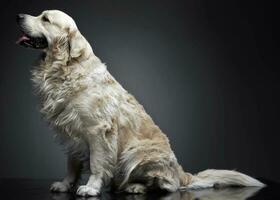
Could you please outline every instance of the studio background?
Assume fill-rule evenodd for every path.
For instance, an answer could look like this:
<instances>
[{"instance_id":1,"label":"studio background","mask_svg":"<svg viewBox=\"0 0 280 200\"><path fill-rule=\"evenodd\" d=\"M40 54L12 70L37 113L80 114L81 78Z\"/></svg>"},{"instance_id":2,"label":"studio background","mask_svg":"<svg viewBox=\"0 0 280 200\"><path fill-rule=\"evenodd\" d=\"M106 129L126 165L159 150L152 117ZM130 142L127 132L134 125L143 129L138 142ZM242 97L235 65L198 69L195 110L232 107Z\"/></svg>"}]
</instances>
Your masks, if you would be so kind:
<instances>
[{"instance_id":1,"label":"studio background","mask_svg":"<svg viewBox=\"0 0 280 200\"><path fill-rule=\"evenodd\" d=\"M164 0L120 1L107 0L103 1L56 1L52 0L46 1L27 0L23 1L10 0L1 2L0 24L1 30L0 118L0 178L9 177L34 178L61 178L65 173L66 163L61 147L53 142L52 131L40 117L37 97L33 94L30 72L39 52L14 45L20 31L15 22L16 13L27 13L35 15L46 9L59 9L66 12L74 18L81 32L90 42L95 53L108 65L108 69L119 82L142 103L154 120L168 136L179 161L186 171L194 173L208 168L227 169L235 169L253 176L280 180L279 149L279 91L280 87L279 72L279 35L275 32L279 25L274 6L267 1L262 2L226 1L168 1Z\"/></svg>"}]
</instances>

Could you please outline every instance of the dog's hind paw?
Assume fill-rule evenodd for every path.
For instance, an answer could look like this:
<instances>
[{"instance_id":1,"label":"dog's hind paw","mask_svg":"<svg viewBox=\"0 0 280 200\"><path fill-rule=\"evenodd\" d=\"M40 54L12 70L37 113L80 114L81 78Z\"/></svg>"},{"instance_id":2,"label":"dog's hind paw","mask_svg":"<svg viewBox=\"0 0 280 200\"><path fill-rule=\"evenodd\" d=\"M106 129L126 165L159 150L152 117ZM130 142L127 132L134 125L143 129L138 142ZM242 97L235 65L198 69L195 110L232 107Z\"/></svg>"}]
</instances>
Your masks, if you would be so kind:
<instances>
[{"instance_id":1,"label":"dog's hind paw","mask_svg":"<svg viewBox=\"0 0 280 200\"><path fill-rule=\"evenodd\" d=\"M135 194L145 194L147 189L145 185L144 187L144 185L139 183L139 184L137 183L133 183L135 184L131 184L126 187L125 190L126 193Z\"/></svg>"}]
</instances>

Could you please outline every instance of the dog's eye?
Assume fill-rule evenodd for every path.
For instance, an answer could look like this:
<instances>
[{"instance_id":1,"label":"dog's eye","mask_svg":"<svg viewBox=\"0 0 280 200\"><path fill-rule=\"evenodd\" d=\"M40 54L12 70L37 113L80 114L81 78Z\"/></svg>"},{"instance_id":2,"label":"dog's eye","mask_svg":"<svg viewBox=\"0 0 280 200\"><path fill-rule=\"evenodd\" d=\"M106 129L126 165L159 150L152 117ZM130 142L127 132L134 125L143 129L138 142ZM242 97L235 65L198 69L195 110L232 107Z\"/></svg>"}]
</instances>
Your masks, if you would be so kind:
<instances>
[{"instance_id":1,"label":"dog's eye","mask_svg":"<svg viewBox=\"0 0 280 200\"><path fill-rule=\"evenodd\" d=\"M46 22L50 22L50 21L45 15L42 17L42 21Z\"/></svg>"}]
</instances>

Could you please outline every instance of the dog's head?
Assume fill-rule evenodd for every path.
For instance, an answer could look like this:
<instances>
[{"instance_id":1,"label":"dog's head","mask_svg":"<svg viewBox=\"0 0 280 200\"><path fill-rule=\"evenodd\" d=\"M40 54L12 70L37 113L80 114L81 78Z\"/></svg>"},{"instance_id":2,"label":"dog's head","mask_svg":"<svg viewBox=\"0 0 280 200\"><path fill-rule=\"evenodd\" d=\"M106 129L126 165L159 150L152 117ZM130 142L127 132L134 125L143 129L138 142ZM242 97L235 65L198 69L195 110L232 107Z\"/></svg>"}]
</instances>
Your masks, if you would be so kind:
<instances>
[{"instance_id":1,"label":"dog's head","mask_svg":"<svg viewBox=\"0 0 280 200\"><path fill-rule=\"evenodd\" d=\"M74 21L70 16L61 11L57 10L48 10L43 12L37 16L33 16L26 14L17 14L17 23L19 24L22 34L22 36L18 39L17 43L23 46L38 49L46 49L51 48L55 42L61 38L68 38L66 39L69 43L70 51L70 57L79 57L83 48L86 46L84 37L80 34Z\"/></svg>"}]
</instances>

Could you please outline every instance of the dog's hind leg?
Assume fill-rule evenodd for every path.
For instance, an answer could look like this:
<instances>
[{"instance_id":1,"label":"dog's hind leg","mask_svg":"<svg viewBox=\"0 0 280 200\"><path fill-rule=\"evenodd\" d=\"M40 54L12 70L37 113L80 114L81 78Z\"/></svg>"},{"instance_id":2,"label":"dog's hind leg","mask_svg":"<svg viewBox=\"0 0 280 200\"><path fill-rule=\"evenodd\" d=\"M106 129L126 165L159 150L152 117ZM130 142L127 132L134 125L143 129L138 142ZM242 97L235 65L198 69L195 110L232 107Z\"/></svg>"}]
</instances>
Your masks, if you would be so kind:
<instances>
[{"instance_id":1,"label":"dog's hind leg","mask_svg":"<svg viewBox=\"0 0 280 200\"><path fill-rule=\"evenodd\" d=\"M134 145L132 145L124 151L119 163L118 171L117 175L119 175L115 179L118 190L123 191L128 191L130 192L134 190L134 184L139 183L145 186L144 192L151 190L162 190L170 192L173 192L179 189L180 185L180 173L179 173L177 160L172 152L166 148L165 149L161 146L165 144L155 142L150 140L146 140L144 141L139 141Z\"/></svg>"}]
</instances>

